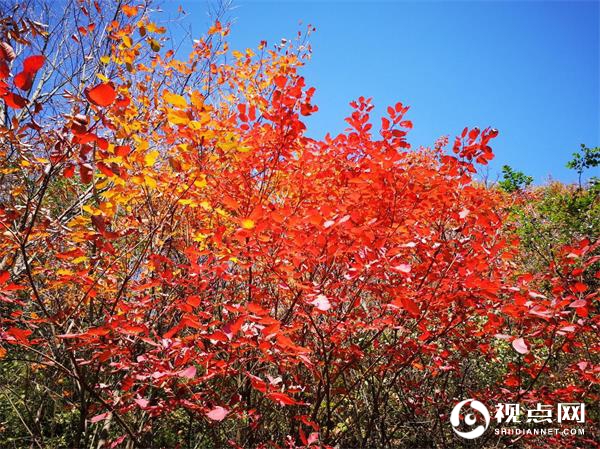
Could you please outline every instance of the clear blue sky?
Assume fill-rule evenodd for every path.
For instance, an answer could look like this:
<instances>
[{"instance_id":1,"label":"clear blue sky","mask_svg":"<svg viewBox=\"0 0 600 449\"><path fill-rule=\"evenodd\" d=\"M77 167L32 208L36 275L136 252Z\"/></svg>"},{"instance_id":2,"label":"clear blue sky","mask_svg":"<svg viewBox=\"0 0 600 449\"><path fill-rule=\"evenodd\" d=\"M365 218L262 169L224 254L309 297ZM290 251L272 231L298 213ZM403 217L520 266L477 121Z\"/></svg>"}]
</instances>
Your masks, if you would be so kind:
<instances>
[{"instance_id":1,"label":"clear blue sky","mask_svg":"<svg viewBox=\"0 0 600 449\"><path fill-rule=\"evenodd\" d=\"M582 142L590 146L600 146L600 58L599 3L570 1L389 1L385 2L337 1L234 1L229 17L234 21L230 42L235 49L255 48L263 38L272 46L283 38L291 39L310 22L318 29L312 36L313 57L303 72L309 85L316 87L315 102L321 110L307 121L310 136L321 137L327 132L334 134L345 129L344 118L350 110L348 103L359 96L373 97L377 113L398 101L410 105L409 117L415 125L408 138L413 146L430 145L441 135L457 135L465 126L496 127L501 132L494 145L496 157L489 175L493 180L504 163L533 176L538 184L550 177L569 182L575 181L576 175L564 167L566 162ZM191 26L194 33L201 34L208 24L205 1L167 0L162 8L172 13L179 4L189 14L182 22Z\"/></svg>"}]
</instances>

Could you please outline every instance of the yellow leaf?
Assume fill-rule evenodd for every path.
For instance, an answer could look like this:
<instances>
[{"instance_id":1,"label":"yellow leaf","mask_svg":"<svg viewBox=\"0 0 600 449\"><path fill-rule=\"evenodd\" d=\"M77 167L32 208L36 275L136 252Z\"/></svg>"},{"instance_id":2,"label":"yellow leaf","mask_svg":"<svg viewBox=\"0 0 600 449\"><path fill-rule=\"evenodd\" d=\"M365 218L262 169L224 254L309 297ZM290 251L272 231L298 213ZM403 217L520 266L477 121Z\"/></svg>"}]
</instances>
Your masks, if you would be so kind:
<instances>
[{"instance_id":1,"label":"yellow leaf","mask_svg":"<svg viewBox=\"0 0 600 449\"><path fill-rule=\"evenodd\" d=\"M102 189L108 185L111 181L112 178L107 178L102 181L97 183L96 186L97 189Z\"/></svg>"},{"instance_id":2,"label":"yellow leaf","mask_svg":"<svg viewBox=\"0 0 600 449\"><path fill-rule=\"evenodd\" d=\"M195 121L190 121L188 125L190 129L195 130L200 130L202 127L201 123L197 121L193 120Z\"/></svg>"},{"instance_id":3,"label":"yellow leaf","mask_svg":"<svg viewBox=\"0 0 600 449\"><path fill-rule=\"evenodd\" d=\"M151 22L149 23L148 23L146 27L148 32L153 33L157 33L161 34L165 32L166 31L165 27L158 27L155 23Z\"/></svg>"},{"instance_id":4,"label":"yellow leaf","mask_svg":"<svg viewBox=\"0 0 600 449\"><path fill-rule=\"evenodd\" d=\"M82 208L84 211L92 215L100 215L101 213L102 212L89 205L83 205Z\"/></svg>"},{"instance_id":5,"label":"yellow leaf","mask_svg":"<svg viewBox=\"0 0 600 449\"><path fill-rule=\"evenodd\" d=\"M88 224L90 222L89 218L85 217L81 215L77 215L79 216L76 216L67 223L67 226L70 227L84 226Z\"/></svg>"},{"instance_id":6,"label":"yellow leaf","mask_svg":"<svg viewBox=\"0 0 600 449\"><path fill-rule=\"evenodd\" d=\"M144 179L146 185L152 189L155 189L157 186L157 182L153 178L149 176L145 176Z\"/></svg>"},{"instance_id":7,"label":"yellow leaf","mask_svg":"<svg viewBox=\"0 0 600 449\"><path fill-rule=\"evenodd\" d=\"M179 107L185 107L187 106L187 102L183 96L166 91L165 90L164 97L165 101L172 105Z\"/></svg>"},{"instance_id":8,"label":"yellow leaf","mask_svg":"<svg viewBox=\"0 0 600 449\"><path fill-rule=\"evenodd\" d=\"M152 150L154 151L151 151L145 155L145 164L148 166L153 166L157 159L160 154L157 150Z\"/></svg>"},{"instance_id":9,"label":"yellow leaf","mask_svg":"<svg viewBox=\"0 0 600 449\"><path fill-rule=\"evenodd\" d=\"M206 175L202 174L199 179L194 182L194 185L199 188L203 188L206 187L207 184L206 179Z\"/></svg>"},{"instance_id":10,"label":"yellow leaf","mask_svg":"<svg viewBox=\"0 0 600 449\"><path fill-rule=\"evenodd\" d=\"M99 72L96 76L103 82L105 83L109 83L110 82L109 78L108 78L104 75L100 73Z\"/></svg>"},{"instance_id":11,"label":"yellow leaf","mask_svg":"<svg viewBox=\"0 0 600 449\"><path fill-rule=\"evenodd\" d=\"M180 199L178 202L183 205L188 205L193 208L197 207L198 205L196 201L192 199Z\"/></svg>"},{"instance_id":12,"label":"yellow leaf","mask_svg":"<svg viewBox=\"0 0 600 449\"><path fill-rule=\"evenodd\" d=\"M106 55L105 55L101 57L100 60L103 64L108 64L110 61L110 56Z\"/></svg>"},{"instance_id":13,"label":"yellow leaf","mask_svg":"<svg viewBox=\"0 0 600 449\"><path fill-rule=\"evenodd\" d=\"M132 40L130 36L126 35L124 35L122 39L123 42L126 47L130 48L132 45Z\"/></svg>"},{"instance_id":14,"label":"yellow leaf","mask_svg":"<svg viewBox=\"0 0 600 449\"><path fill-rule=\"evenodd\" d=\"M249 219L244 219L243 221L242 219L241 225L243 229L252 229L255 227L255 223L253 220Z\"/></svg>"}]
</instances>

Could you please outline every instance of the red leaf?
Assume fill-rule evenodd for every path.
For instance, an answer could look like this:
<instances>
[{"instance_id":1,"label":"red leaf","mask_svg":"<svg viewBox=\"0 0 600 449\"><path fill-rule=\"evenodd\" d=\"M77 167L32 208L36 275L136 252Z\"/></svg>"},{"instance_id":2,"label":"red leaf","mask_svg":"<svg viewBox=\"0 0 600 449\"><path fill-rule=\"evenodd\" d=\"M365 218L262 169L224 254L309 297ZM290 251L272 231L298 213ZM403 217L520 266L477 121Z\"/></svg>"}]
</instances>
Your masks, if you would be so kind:
<instances>
[{"instance_id":1,"label":"red leaf","mask_svg":"<svg viewBox=\"0 0 600 449\"><path fill-rule=\"evenodd\" d=\"M0 270L0 283L5 283L10 277L10 275L8 271L4 270Z\"/></svg>"},{"instance_id":2,"label":"red leaf","mask_svg":"<svg viewBox=\"0 0 600 449\"><path fill-rule=\"evenodd\" d=\"M233 335L237 334L238 333L245 322L246 318L245 316L241 316L234 322L230 325L230 330Z\"/></svg>"},{"instance_id":3,"label":"red leaf","mask_svg":"<svg viewBox=\"0 0 600 449\"><path fill-rule=\"evenodd\" d=\"M131 149L129 145L125 145L121 146L116 146L115 149L115 154L118 156L124 157L128 155L130 153Z\"/></svg>"},{"instance_id":4,"label":"red leaf","mask_svg":"<svg viewBox=\"0 0 600 449\"><path fill-rule=\"evenodd\" d=\"M25 290L26 288L25 286L19 285L12 283L3 287L3 291L7 292L10 291L14 291Z\"/></svg>"},{"instance_id":5,"label":"red leaf","mask_svg":"<svg viewBox=\"0 0 600 449\"><path fill-rule=\"evenodd\" d=\"M110 329L102 327L96 327L98 328L93 328L87 331L87 334L91 335L100 336L106 335L110 333Z\"/></svg>"},{"instance_id":6,"label":"red leaf","mask_svg":"<svg viewBox=\"0 0 600 449\"><path fill-rule=\"evenodd\" d=\"M97 162L96 166L105 176L110 177L115 176L115 173L105 164L101 162Z\"/></svg>"},{"instance_id":7,"label":"red leaf","mask_svg":"<svg viewBox=\"0 0 600 449\"><path fill-rule=\"evenodd\" d=\"M192 307L198 307L201 301L200 297L195 295L191 295L193 296L189 296L186 300L186 303Z\"/></svg>"},{"instance_id":8,"label":"red leaf","mask_svg":"<svg viewBox=\"0 0 600 449\"><path fill-rule=\"evenodd\" d=\"M12 327L7 330L7 334L8 334L12 336L17 340L23 343L25 343L28 341L28 337L32 334L32 331L27 329L22 329L14 327Z\"/></svg>"},{"instance_id":9,"label":"red leaf","mask_svg":"<svg viewBox=\"0 0 600 449\"><path fill-rule=\"evenodd\" d=\"M6 62L0 60L0 80L3 80L9 77L10 73L10 70Z\"/></svg>"},{"instance_id":10,"label":"red leaf","mask_svg":"<svg viewBox=\"0 0 600 449\"><path fill-rule=\"evenodd\" d=\"M220 406L217 406L214 408L206 414L209 419L216 421L221 421L226 417L229 412L228 410Z\"/></svg>"},{"instance_id":11,"label":"red leaf","mask_svg":"<svg viewBox=\"0 0 600 449\"><path fill-rule=\"evenodd\" d=\"M35 55L29 57L24 60L23 65L23 71L31 73L33 76L40 69L41 69L45 62L45 57L41 55Z\"/></svg>"},{"instance_id":12,"label":"red leaf","mask_svg":"<svg viewBox=\"0 0 600 449\"><path fill-rule=\"evenodd\" d=\"M280 405L284 406L289 405L303 405L303 403L295 400L292 398L288 396L283 393L271 393L267 395L267 397Z\"/></svg>"},{"instance_id":13,"label":"red leaf","mask_svg":"<svg viewBox=\"0 0 600 449\"><path fill-rule=\"evenodd\" d=\"M90 89L87 89L85 93L87 99L92 103L98 106L105 107L111 105L115 100L117 95L115 89L111 83L102 83Z\"/></svg>"},{"instance_id":14,"label":"red leaf","mask_svg":"<svg viewBox=\"0 0 600 449\"><path fill-rule=\"evenodd\" d=\"M14 77L14 82L15 86L24 91L28 91L31 89L33 82L33 76L32 72L22 71Z\"/></svg>"},{"instance_id":15,"label":"red leaf","mask_svg":"<svg viewBox=\"0 0 600 449\"><path fill-rule=\"evenodd\" d=\"M283 89L286 83L287 79L285 76L279 75L274 78L274 82L278 88Z\"/></svg>"},{"instance_id":16,"label":"red leaf","mask_svg":"<svg viewBox=\"0 0 600 449\"><path fill-rule=\"evenodd\" d=\"M527 354L529 351L529 349L523 338L518 338L514 340L513 339L512 345L513 347L518 353L523 354Z\"/></svg>"},{"instance_id":17,"label":"red leaf","mask_svg":"<svg viewBox=\"0 0 600 449\"><path fill-rule=\"evenodd\" d=\"M87 184L91 182L93 174L93 170L92 168L89 164L85 163L79 165L79 169L81 180L84 184Z\"/></svg>"},{"instance_id":18,"label":"red leaf","mask_svg":"<svg viewBox=\"0 0 600 449\"><path fill-rule=\"evenodd\" d=\"M63 171L63 176L66 178L71 178L74 174L75 170L75 166L74 165L70 165L66 167L65 167Z\"/></svg>"},{"instance_id":19,"label":"red leaf","mask_svg":"<svg viewBox=\"0 0 600 449\"><path fill-rule=\"evenodd\" d=\"M27 102L26 99L16 94L8 92L4 97L4 99L7 105L12 108L16 109L20 109L26 106Z\"/></svg>"},{"instance_id":20,"label":"red leaf","mask_svg":"<svg viewBox=\"0 0 600 449\"><path fill-rule=\"evenodd\" d=\"M127 107L130 103L131 101L129 97L125 97L117 99L116 103L115 103L117 107L122 108Z\"/></svg>"},{"instance_id":21,"label":"red leaf","mask_svg":"<svg viewBox=\"0 0 600 449\"><path fill-rule=\"evenodd\" d=\"M420 315L420 310L416 303L411 299L405 297L401 297L400 300L402 307L412 315L416 317Z\"/></svg>"},{"instance_id":22,"label":"red leaf","mask_svg":"<svg viewBox=\"0 0 600 449\"><path fill-rule=\"evenodd\" d=\"M245 374L250 378L252 387L257 390L265 394L267 390L267 386L266 382L261 379L260 378L249 373Z\"/></svg>"},{"instance_id":23,"label":"red leaf","mask_svg":"<svg viewBox=\"0 0 600 449\"><path fill-rule=\"evenodd\" d=\"M110 448L113 449L118 446L124 441L127 436L128 435L122 435L116 439L110 444Z\"/></svg>"}]
</instances>

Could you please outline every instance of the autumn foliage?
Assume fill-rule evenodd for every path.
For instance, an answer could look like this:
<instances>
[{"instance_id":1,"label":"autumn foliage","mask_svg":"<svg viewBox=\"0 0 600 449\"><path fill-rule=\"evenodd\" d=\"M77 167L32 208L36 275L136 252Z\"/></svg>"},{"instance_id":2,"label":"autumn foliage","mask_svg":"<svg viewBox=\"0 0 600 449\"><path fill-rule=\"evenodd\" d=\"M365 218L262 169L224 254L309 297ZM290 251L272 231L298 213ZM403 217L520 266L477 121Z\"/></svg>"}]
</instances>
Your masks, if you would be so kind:
<instances>
[{"instance_id":1,"label":"autumn foliage","mask_svg":"<svg viewBox=\"0 0 600 449\"><path fill-rule=\"evenodd\" d=\"M351 103L346 132L319 140L308 136L303 118L317 112L313 93L300 71L310 53L303 41L272 46L262 42L256 50L230 51L226 41L229 28L217 20L185 57L176 53L148 8L125 5L99 27L100 7L79 0L76 44L95 49L100 35L105 41L76 82L57 83L57 61L38 44L51 36L28 21L5 18L0 23L0 93L4 119L0 127L0 362L4 373L11 372L13 385L1 391L22 412L11 434L23 436L24 446L113 447L461 447L447 422L454 403L470 396L489 403L588 402L591 427L598 394L598 236L583 236L554 249L544 268L527 270L510 207L530 200L518 192L511 195L476 181L477 168L491 161L495 129L466 128L454 139L440 138L431 148L411 148L406 137L412 126L408 107L400 103L388 108L380 122L374 124L372 101L362 97ZM522 446L584 447L592 443L591 429L584 438L523 438ZM511 444L510 439L490 436L479 447Z\"/></svg>"}]
</instances>

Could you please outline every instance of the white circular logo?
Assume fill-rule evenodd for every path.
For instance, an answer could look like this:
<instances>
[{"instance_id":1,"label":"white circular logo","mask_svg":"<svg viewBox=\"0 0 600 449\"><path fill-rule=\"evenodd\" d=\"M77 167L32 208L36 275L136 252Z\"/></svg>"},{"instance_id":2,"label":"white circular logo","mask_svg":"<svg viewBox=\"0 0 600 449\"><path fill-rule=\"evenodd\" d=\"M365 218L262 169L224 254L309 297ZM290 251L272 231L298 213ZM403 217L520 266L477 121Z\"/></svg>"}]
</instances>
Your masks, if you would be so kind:
<instances>
[{"instance_id":1,"label":"white circular logo","mask_svg":"<svg viewBox=\"0 0 600 449\"><path fill-rule=\"evenodd\" d=\"M467 439L474 439L480 437L488 427L490 422L490 415L484 404L474 399L466 399L456 405L451 412L450 421L453 427L454 432L461 437ZM485 425L480 425L469 431L464 432L457 430L461 423L460 415L463 407L469 403L469 408L479 412L483 417L485 421ZM464 418L464 423L468 426L472 426L476 424L477 420L473 413L467 412Z\"/></svg>"}]
</instances>

